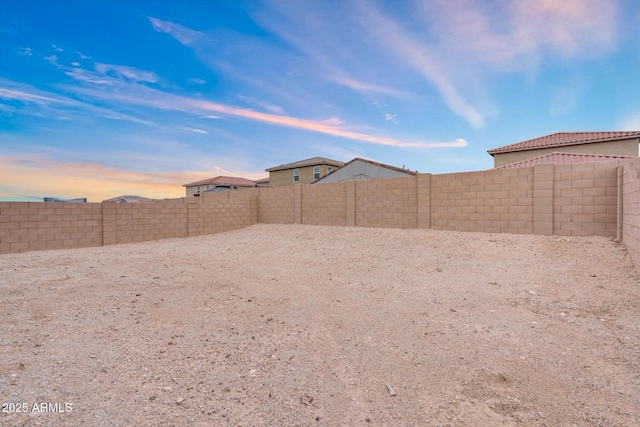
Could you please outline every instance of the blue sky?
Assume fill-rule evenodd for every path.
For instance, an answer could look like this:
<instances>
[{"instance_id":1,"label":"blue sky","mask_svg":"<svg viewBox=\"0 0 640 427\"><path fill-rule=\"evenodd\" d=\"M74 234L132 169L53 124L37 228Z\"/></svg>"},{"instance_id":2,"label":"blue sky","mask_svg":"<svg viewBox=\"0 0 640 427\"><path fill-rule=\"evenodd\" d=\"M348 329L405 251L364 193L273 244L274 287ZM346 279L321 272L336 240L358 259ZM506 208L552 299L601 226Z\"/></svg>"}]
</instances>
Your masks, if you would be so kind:
<instances>
[{"instance_id":1,"label":"blue sky","mask_svg":"<svg viewBox=\"0 0 640 427\"><path fill-rule=\"evenodd\" d=\"M560 131L640 130L640 2L633 0L494 0L341 1L281 0L270 1L0 0L0 200L41 200L41 196L87 197L94 202L126 193L158 198L183 196L182 184L222 174L257 179L268 175L264 169L317 155L343 161L361 157L422 172L441 173L490 169L493 159L485 150Z\"/></svg>"}]
</instances>

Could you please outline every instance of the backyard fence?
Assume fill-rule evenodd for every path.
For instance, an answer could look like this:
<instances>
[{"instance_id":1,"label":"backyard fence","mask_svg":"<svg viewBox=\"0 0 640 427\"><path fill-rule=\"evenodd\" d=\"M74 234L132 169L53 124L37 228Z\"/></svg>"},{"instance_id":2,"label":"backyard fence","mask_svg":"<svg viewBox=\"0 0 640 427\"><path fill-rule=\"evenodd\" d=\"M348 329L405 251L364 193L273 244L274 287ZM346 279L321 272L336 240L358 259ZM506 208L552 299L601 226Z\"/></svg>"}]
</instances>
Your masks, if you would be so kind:
<instances>
[{"instance_id":1,"label":"backyard fence","mask_svg":"<svg viewBox=\"0 0 640 427\"><path fill-rule=\"evenodd\" d=\"M97 246L218 233L263 223L402 228L573 236L602 236L616 238L626 244L636 266L640 266L640 160L614 160L602 162L559 165L542 165L533 167L435 175L419 174L414 177L252 189L204 194L194 197L122 204L112 202L94 203L76 203L0 202L0 254L49 249L61 249Z\"/></svg>"}]
</instances>

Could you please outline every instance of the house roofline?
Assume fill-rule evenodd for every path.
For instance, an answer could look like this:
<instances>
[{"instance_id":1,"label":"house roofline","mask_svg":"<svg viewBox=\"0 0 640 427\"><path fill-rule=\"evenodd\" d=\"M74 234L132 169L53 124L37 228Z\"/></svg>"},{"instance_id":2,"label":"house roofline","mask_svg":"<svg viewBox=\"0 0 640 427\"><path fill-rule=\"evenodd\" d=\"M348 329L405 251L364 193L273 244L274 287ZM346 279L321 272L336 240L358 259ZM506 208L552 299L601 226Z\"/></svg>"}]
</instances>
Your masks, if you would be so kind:
<instances>
[{"instance_id":1,"label":"house roofline","mask_svg":"<svg viewBox=\"0 0 640 427\"><path fill-rule=\"evenodd\" d=\"M540 137L527 140L486 151L490 155L514 152L536 150L545 148L566 147L564 146L582 145L619 140L623 140L640 138L640 131L629 131L629 135L621 135L574 141L570 141L559 143L551 143L529 147L523 147L509 148L517 145L522 144L539 139L551 137L555 135L568 134L586 134L599 133L597 132L558 132Z\"/></svg>"},{"instance_id":2,"label":"house roofline","mask_svg":"<svg viewBox=\"0 0 640 427\"><path fill-rule=\"evenodd\" d=\"M315 183L326 178L344 168L355 161L359 161L371 164L377 166L404 173L414 176L419 173L406 169L400 168L393 166L377 162L362 158L355 158L350 161L346 163L339 169L335 170L321 178L312 182L311 184Z\"/></svg>"},{"instance_id":3,"label":"house roofline","mask_svg":"<svg viewBox=\"0 0 640 427\"><path fill-rule=\"evenodd\" d=\"M265 169L266 172L273 172L283 170L294 169L304 167L321 165L325 164L331 166L343 167L346 163L330 159L319 157L314 157L306 159L302 160Z\"/></svg>"},{"instance_id":4,"label":"house roofline","mask_svg":"<svg viewBox=\"0 0 640 427\"><path fill-rule=\"evenodd\" d=\"M249 180L245 178L237 177L222 176L219 176L181 185L184 187L190 187L200 185L211 184L215 181L219 179L229 179L246 181L246 185L243 186L249 186L249 182L250 183L255 186L255 181ZM239 184L230 184L220 181L222 182L215 182L216 185L233 185L237 186Z\"/></svg>"}]
</instances>

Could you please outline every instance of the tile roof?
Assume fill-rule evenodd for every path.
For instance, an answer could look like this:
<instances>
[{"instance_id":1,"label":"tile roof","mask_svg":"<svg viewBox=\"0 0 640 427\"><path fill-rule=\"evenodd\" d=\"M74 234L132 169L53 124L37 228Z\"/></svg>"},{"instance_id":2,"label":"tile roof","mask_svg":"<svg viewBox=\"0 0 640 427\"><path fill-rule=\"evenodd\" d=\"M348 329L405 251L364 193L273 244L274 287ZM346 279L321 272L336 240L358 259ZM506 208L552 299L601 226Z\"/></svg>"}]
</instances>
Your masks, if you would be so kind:
<instances>
[{"instance_id":1,"label":"tile roof","mask_svg":"<svg viewBox=\"0 0 640 427\"><path fill-rule=\"evenodd\" d=\"M269 183L270 181L270 177L265 177L267 178L263 178L255 181L256 184L265 183Z\"/></svg>"},{"instance_id":2,"label":"tile roof","mask_svg":"<svg viewBox=\"0 0 640 427\"><path fill-rule=\"evenodd\" d=\"M366 159L362 158L355 158L350 161L346 163L339 169L334 170L328 174L312 183L313 184L317 183L324 180L340 170L342 170L349 165L357 161L366 163L380 167L403 173L407 175L417 175L417 171L412 171L408 169L400 168ZM350 178L345 179L347 180L365 180L376 179L364 174L357 174Z\"/></svg>"},{"instance_id":3,"label":"tile roof","mask_svg":"<svg viewBox=\"0 0 640 427\"><path fill-rule=\"evenodd\" d=\"M182 186L188 187L202 185L226 185L242 187L255 187L255 182L251 180L246 179L237 177L220 176L211 178L186 184Z\"/></svg>"},{"instance_id":4,"label":"tile roof","mask_svg":"<svg viewBox=\"0 0 640 427\"><path fill-rule=\"evenodd\" d=\"M134 202L149 201L153 200L153 199L141 196L133 195L122 195L110 199L104 200L102 201L105 202L128 203Z\"/></svg>"},{"instance_id":5,"label":"tile roof","mask_svg":"<svg viewBox=\"0 0 640 427\"><path fill-rule=\"evenodd\" d=\"M306 159L295 162L290 163L277 166L266 169L265 171L269 172L281 170L291 169L301 167L312 166L324 164L341 167L344 165L344 162L334 160L321 157L315 157Z\"/></svg>"},{"instance_id":6,"label":"tile roof","mask_svg":"<svg viewBox=\"0 0 640 427\"><path fill-rule=\"evenodd\" d=\"M612 131L608 132L561 132L497 148L487 151L491 155L499 153L527 150L541 148L582 144L629 138L640 137L640 131Z\"/></svg>"},{"instance_id":7,"label":"tile roof","mask_svg":"<svg viewBox=\"0 0 640 427\"><path fill-rule=\"evenodd\" d=\"M564 164L581 163L610 160L623 159L632 159L639 158L636 156L598 154L571 153L567 152L553 152L550 153L531 158L494 168L495 169L521 168L544 164Z\"/></svg>"},{"instance_id":8,"label":"tile roof","mask_svg":"<svg viewBox=\"0 0 640 427\"><path fill-rule=\"evenodd\" d=\"M407 169L401 168L377 162L362 158L355 158L350 161L342 165L342 169L348 165L357 161L368 163L377 166L404 173L408 175L415 175L418 173ZM323 179L338 171L338 169L331 172L318 180L314 181L314 183Z\"/></svg>"}]
</instances>

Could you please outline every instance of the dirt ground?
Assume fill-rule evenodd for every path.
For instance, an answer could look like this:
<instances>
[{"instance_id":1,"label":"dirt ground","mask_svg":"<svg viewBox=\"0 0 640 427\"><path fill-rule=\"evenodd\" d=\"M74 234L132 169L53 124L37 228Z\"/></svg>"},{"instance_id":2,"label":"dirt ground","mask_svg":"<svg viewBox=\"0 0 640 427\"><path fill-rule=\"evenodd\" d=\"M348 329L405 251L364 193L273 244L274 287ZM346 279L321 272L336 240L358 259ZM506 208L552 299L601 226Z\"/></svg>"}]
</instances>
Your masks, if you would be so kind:
<instances>
[{"instance_id":1,"label":"dirt ground","mask_svg":"<svg viewBox=\"0 0 640 427\"><path fill-rule=\"evenodd\" d=\"M589 238L287 225L257 225L240 230L210 236L84 249L50 251L0 256L0 398L2 403L1 426L161 426L640 426L640 282L624 246L604 237Z\"/></svg>"}]
</instances>

